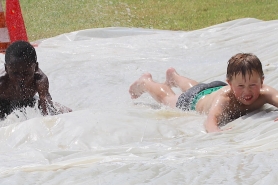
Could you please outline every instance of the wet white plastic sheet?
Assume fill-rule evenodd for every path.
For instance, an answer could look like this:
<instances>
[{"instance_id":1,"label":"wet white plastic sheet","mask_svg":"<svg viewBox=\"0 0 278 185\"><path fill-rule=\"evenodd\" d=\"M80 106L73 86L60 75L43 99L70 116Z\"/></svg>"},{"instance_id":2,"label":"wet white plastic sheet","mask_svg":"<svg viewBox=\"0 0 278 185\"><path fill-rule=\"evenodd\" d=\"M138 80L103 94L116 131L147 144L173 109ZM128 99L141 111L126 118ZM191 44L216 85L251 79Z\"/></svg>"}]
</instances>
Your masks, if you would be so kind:
<instances>
[{"instance_id":1,"label":"wet white plastic sheet","mask_svg":"<svg viewBox=\"0 0 278 185\"><path fill-rule=\"evenodd\" d=\"M250 18L232 21L195 31L168 31L133 28L104 28L84 30L68 33L40 41L37 49L39 66L49 78L50 90L53 100L70 107L75 111L71 113L54 116L42 117L37 109L27 108L25 112L16 111L5 120L0 122L0 184L98 184L105 185L168 184L275 184L278 179L278 122L273 121L278 115L276 108L267 105L261 109L227 124L233 129L220 133L207 134L202 126L206 116L192 112L184 112L167 108L158 104L148 94L143 94L139 99L131 100L128 92L129 86L145 72L151 72L154 79L160 82L165 82L165 71L170 67L176 68L179 73L201 82L208 82L214 80L225 80L227 62L230 57L239 52L255 53L261 60L265 74L265 83L278 89L277 79L278 51L278 21L262 21ZM4 62L4 55L0 55L1 66ZM181 93L176 88L174 92Z\"/></svg>"}]
</instances>

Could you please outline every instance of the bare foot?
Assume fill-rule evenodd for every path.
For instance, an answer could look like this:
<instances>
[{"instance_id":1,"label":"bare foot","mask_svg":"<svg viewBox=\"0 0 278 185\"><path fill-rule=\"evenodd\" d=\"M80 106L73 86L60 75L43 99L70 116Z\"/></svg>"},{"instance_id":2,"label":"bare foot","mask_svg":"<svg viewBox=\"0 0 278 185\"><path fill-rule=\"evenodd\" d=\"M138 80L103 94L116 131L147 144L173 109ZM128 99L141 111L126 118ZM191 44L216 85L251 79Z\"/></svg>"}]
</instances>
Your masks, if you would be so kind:
<instances>
[{"instance_id":1,"label":"bare foot","mask_svg":"<svg viewBox=\"0 0 278 185\"><path fill-rule=\"evenodd\" d=\"M169 86L170 87L177 87L177 85L175 80L175 76L179 75L178 74L174 68L169 68L166 72L166 79L165 84Z\"/></svg>"},{"instance_id":2,"label":"bare foot","mask_svg":"<svg viewBox=\"0 0 278 185\"><path fill-rule=\"evenodd\" d=\"M139 97L144 93L146 92L145 89L145 81L151 79L152 79L152 77L150 73L146 73L144 74L136 81L130 86L129 92L130 94L132 99L135 99Z\"/></svg>"}]
</instances>

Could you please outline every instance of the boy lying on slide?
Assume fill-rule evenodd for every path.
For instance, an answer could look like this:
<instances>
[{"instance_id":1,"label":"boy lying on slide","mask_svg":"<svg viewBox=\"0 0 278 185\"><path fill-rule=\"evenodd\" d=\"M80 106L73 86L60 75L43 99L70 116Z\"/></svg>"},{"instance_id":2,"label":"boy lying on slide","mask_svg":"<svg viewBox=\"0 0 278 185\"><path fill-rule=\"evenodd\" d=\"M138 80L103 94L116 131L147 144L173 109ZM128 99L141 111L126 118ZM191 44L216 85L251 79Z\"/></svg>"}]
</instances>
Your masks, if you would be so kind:
<instances>
[{"instance_id":1,"label":"boy lying on slide","mask_svg":"<svg viewBox=\"0 0 278 185\"><path fill-rule=\"evenodd\" d=\"M5 58L5 68L0 73L0 119L4 118L11 113L15 109L24 107L29 106L33 107L35 105L36 99L38 99L39 105L43 115L64 113L73 111L71 109L56 103L54 107L51 96L49 92L49 84L47 76L42 72L38 65L36 52L34 48L30 43L23 41L16 41L9 46L6 51ZM35 96L36 93L38 93L39 97Z\"/></svg>"},{"instance_id":2,"label":"boy lying on slide","mask_svg":"<svg viewBox=\"0 0 278 185\"><path fill-rule=\"evenodd\" d=\"M171 68L166 71L166 83L158 83L153 81L151 74L148 73L144 74L130 86L129 92L132 99L138 98L142 94L146 92L148 93L158 102L173 108L177 107L185 111L194 110L200 113L206 113L207 117L204 124L207 132L216 132L220 131L219 124L225 122L230 121L262 107L264 104L268 103L277 107L278 107L278 91L270 86L263 84L264 76L260 60L254 54L240 53L232 57L228 62L226 78L227 84L220 81L215 81L207 84L203 83L199 83L196 81L182 76L177 73L175 69ZM179 96L174 93L171 87L179 87L183 93Z\"/></svg>"}]
</instances>

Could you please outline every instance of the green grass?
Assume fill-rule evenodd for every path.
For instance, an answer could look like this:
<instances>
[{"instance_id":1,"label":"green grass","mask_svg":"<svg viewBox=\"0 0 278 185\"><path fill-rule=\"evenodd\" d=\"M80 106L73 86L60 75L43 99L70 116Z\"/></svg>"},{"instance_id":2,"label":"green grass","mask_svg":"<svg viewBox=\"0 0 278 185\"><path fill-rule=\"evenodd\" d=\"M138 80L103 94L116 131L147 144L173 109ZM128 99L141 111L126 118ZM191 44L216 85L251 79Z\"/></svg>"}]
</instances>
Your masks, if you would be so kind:
<instances>
[{"instance_id":1,"label":"green grass","mask_svg":"<svg viewBox=\"0 0 278 185\"><path fill-rule=\"evenodd\" d=\"M83 29L105 27L134 27L149 28L169 30L194 30L229 21L241 18L245 18L249 17L267 21L270 20L278 19L277 9L278 5L278 0L20 0L21 6L29 39L31 41L54 36L64 33Z\"/></svg>"}]
</instances>

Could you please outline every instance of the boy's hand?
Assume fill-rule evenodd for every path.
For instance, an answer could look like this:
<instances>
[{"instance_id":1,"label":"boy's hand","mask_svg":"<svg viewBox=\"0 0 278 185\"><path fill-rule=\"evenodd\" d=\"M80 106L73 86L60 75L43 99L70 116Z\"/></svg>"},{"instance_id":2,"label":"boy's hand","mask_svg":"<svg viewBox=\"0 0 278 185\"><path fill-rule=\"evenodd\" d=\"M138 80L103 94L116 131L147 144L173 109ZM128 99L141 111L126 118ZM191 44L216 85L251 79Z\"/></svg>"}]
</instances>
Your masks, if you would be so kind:
<instances>
[{"instance_id":1,"label":"boy's hand","mask_svg":"<svg viewBox=\"0 0 278 185\"><path fill-rule=\"evenodd\" d=\"M58 114L60 114L72 112L72 109L60 104L56 102L53 103L56 109Z\"/></svg>"},{"instance_id":2,"label":"boy's hand","mask_svg":"<svg viewBox=\"0 0 278 185\"><path fill-rule=\"evenodd\" d=\"M205 124L205 128L208 133L215 132L220 132L221 131L219 127L217 125L211 124Z\"/></svg>"},{"instance_id":3,"label":"boy's hand","mask_svg":"<svg viewBox=\"0 0 278 185\"><path fill-rule=\"evenodd\" d=\"M214 127L206 127L206 131L209 133L214 132L220 132L230 130L233 128L231 127L223 129L221 129L217 126L218 127L212 126ZM278 118L277 119L278 121Z\"/></svg>"},{"instance_id":4,"label":"boy's hand","mask_svg":"<svg viewBox=\"0 0 278 185\"><path fill-rule=\"evenodd\" d=\"M273 121L278 121L278 118L277 118Z\"/></svg>"}]
</instances>

